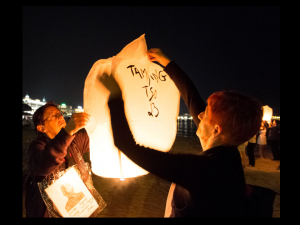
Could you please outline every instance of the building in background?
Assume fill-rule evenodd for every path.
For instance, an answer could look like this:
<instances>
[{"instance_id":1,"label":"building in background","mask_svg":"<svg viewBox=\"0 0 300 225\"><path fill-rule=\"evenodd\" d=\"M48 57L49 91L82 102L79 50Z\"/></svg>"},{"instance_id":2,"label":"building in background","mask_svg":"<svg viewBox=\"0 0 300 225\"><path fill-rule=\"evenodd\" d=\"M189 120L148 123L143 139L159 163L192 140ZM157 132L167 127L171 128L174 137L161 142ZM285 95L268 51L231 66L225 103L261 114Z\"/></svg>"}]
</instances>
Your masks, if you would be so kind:
<instances>
[{"instance_id":1,"label":"building in background","mask_svg":"<svg viewBox=\"0 0 300 225\"><path fill-rule=\"evenodd\" d=\"M26 104L31 107L31 110L25 111L24 111L30 118L30 114L32 116L37 109L47 103L45 98L45 96L41 102L40 99L31 99L27 93L26 95L22 100L23 103ZM62 104L56 106L63 112L65 117L71 117L71 116L73 113L84 112L84 110L81 106L77 106L79 107L75 109L73 107L64 103L60 103Z\"/></svg>"},{"instance_id":2,"label":"building in background","mask_svg":"<svg viewBox=\"0 0 300 225\"><path fill-rule=\"evenodd\" d=\"M185 114L179 115L177 119L178 120L191 120L194 118L190 115L192 114L186 113ZM280 120L280 116L272 116L272 118L270 119L275 120Z\"/></svg>"},{"instance_id":3,"label":"building in background","mask_svg":"<svg viewBox=\"0 0 300 225\"><path fill-rule=\"evenodd\" d=\"M30 98L28 94L26 94L25 98L22 99L22 102L25 104L29 105L31 108L31 110L29 111L23 111L26 113L33 115L36 110L40 107L46 104L45 96L41 102L39 99L35 99L35 100Z\"/></svg>"},{"instance_id":4,"label":"building in background","mask_svg":"<svg viewBox=\"0 0 300 225\"><path fill-rule=\"evenodd\" d=\"M64 103L60 104L62 105L58 105L58 107L63 113L64 111L64 116L66 116L70 117L74 112L74 109L73 111L72 106L67 105Z\"/></svg>"},{"instance_id":5,"label":"building in background","mask_svg":"<svg viewBox=\"0 0 300 225\"><path fill-rule=\"evenodd\" d=\"M272 120L280 120L280 116L272 116Z\"/></svg>"},{"instance_id":6,"label":"building in background","mask_svg":"<svg viewBox=\"0 0 300 225\"><path fill-rule=\"evenodd\" d=\"M182 115L179 115L177 119L178 120L191 120L194 118L190 115L192 114L186 113Z\"/></svg>"},{"instance_id":7,"label":"building in background","mask_svg":"<svg viewBox=\"0 0 300 225\"><path fill-rule=\"evenodd\" d=\"M41 102L39 99L31 99L27 93L26 95L22 100L23 105L22 116L22 122L23 120L27 121L28 120L30 124L29 126L32 128L34 127L32 120L32 117L35 111L39 108L47 103L45 98L45 96ZM84 111L84 109L80 106L79 106L75 109L71 106L64 103L60 103L62 104L56 106L59 108L63 113L64 111L64 118L66 122L68 122L73 113L85 112Z\"/></svg>"},{"instance_id":8,"label":"building in background","mask_svg":"<svg viewBox=\"0 0 300 225\"><path fill-rule=\"evenodd\" d=\"M79 106L75 109L75 113L85 112L84 111L84 109L80 106Z\"/></svg>"}]
</instances>

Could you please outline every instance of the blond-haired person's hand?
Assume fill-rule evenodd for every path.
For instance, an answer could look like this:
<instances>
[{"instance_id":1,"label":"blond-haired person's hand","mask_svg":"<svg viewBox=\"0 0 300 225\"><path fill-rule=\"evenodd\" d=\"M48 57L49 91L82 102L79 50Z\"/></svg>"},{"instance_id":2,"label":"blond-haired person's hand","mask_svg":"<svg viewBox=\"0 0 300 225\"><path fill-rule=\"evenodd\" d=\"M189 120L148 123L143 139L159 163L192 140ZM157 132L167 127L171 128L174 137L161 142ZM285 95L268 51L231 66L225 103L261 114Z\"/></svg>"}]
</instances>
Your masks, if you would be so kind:
<instances>
[{"instance_id":1,"label":"blond-haired person's hand","mask_svg":"<svg viewBox=\"0 0 300 225\"><path fill-rule=\"evenodd\" d=\"M165 67L166 67L171 60L160 50L162 49L156 48L150 48L152 49L148 50L147 54L149 57L150 61L156 61Z\"/></svg>"}]
</instances>

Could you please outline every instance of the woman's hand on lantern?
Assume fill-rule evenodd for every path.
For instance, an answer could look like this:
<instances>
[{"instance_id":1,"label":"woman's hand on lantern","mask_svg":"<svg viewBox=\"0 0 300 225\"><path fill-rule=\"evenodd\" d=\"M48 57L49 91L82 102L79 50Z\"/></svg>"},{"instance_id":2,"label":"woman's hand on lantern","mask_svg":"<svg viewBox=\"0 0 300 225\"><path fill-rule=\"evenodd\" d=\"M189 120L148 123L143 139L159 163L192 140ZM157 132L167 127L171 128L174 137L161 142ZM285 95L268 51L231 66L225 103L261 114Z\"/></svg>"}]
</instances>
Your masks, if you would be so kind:
<instances>
[{"instance_id":1,"label":"woman's hand on lantern","mask_svg":"<svg viewBox=\"0 0 300 225\"><path fill-rule=\"evenodd\" d=\"M82 112L84 113L73 113L65 128L64 128L67 133L71 135L75 134L75 133L86 125L89 121L90 115L86 113Z\"/></svg>"},{"instance_id":2,"label":"woman's hand on lantern","mask_svg":"<svg viewBox=\"0 0 300 225\"><path fill-rule=\"evenodd\" d=\"M151 48L147 53L149 57L150 61L156 61L165 67L167 66L167 65L171 60L158 48Z\"/></svg>"},{"instance_id":3,"label":"woman's hand on lantern","mask_svg":"<svg viewBox=\"0 0 300 225\"><path fill-rule=\"evenodd\" d=\"M116 81L113 76L109 76L108 74L103 74L103 75L100 79L100 80L103 84L110 92L110 99L118 98L122 98L122 93L118 83Z\"/></svg>"}]
</instances>

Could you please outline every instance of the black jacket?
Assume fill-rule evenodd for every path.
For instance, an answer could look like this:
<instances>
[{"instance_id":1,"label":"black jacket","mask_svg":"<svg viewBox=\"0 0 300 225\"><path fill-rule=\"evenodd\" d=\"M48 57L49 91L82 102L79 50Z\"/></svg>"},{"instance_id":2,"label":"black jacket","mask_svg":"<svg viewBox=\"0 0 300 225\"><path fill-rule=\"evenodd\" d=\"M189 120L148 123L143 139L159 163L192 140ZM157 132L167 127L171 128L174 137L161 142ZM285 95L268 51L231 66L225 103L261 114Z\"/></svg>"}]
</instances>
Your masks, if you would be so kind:
<instances>
[{"instance_id":1,"label":"black jacket","mask_svg":"<svg viewBox=\"0 0 300 225\"><path fill-rule=\"evenodd\" d=\"M268 134L267 139L272 140L280 140L280 128L277 124L277 126L275 126L267 128L267 131L269 131Z\"/></svg>"},{"instance_id":2,"label":"black jacket","mask_svg":"<svg viewBox=\"0 0 300 225\"><path fill-rule=\"evenodd\" d=\"M36 139L32 141L28 149L29 159L30 175L26 183L26 194L25 199L26 217L44 217L46 209L46 206L41 196L37 183L42 181L45 177L58 169L63 170L67 168L75 163L70 153L70 148L74 148L72 147L71 142L75 143L77 150L79 150L82 156L86 152L90 152L89 145L89 138L87 133L85 129L80 130L72 136L67 133L64 129L60 129L62 130L52 139L48 138L46 135L39 133Z\"/></svg>"}]
</instances>

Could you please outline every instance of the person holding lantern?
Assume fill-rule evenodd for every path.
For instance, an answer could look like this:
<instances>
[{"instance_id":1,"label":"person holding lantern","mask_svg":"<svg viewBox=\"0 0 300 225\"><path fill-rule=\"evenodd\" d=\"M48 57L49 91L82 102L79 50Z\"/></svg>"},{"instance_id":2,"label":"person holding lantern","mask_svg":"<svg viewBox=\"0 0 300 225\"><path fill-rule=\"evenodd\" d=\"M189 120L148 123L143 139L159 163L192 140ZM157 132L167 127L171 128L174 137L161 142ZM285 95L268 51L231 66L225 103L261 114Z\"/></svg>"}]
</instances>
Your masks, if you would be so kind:
<instances>
[{"instance_id":1,"label":"person holding lantern","mask_svg":"<svg viewBox=\"0 0 300 225\"><path fill-rule=\"evenodd\" d=\"M261 159L265 159L266 158L264 154L265 150L267 146L267 139L266 135L267 129L266 130L267 123L266 121L262 121L261 124L260 128L258 132L257 143L259 147L259 151L260 157Z\"/></svg>"},{"instance_id":2,"label":"person holding lantern","mask_svg":"<svg viewBox=\"0 0 300 225\"><path fill-rule=\"evenodd\" d=\"M167 201L165 217L244 217L246 208L246 184L240 155L237 147L251 138L258 132L262 119L263 114L262 105L255 99L233 91L214 92L207 100L208 105L203 101L193 83L175 62L170 60L160 49L149 49L148 54L151 61L156 61L162 65L165 71L175 83L198 129L196 133L202 146L198 155L184 154L174 154L163 152L137 145L130 130L125 114L121 90L112 76L106 77L108 81L103 83L111 92L108 104L110 109L112 127L115 146L134 162L141 167L157 176L172 182Z\"/></svg>"},{"instance_id":3,"label":"person holding lantern","mask_svg":"<svg viewBox=\"0 0 300 225\"><path fill-rule=\"evenodd\" d=\"M30 175L26 183L26 194L25 199L26 217L49 217L48 211L40 193L37 183L42 181L46 177L53 173L63 170L75 164L75 162L70 153L71 143L75 143L82 156L85 152L89 152L89 138L87 132L83 128L89 120L89 115L86 113L76 113L71 116L70 120L66 123L62 113L53 102L49 102L37 109L33 115L33 121L37 135L37 138L31 142L28 150L29 158Z\"/></svg>"}]
</instances>

